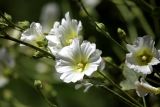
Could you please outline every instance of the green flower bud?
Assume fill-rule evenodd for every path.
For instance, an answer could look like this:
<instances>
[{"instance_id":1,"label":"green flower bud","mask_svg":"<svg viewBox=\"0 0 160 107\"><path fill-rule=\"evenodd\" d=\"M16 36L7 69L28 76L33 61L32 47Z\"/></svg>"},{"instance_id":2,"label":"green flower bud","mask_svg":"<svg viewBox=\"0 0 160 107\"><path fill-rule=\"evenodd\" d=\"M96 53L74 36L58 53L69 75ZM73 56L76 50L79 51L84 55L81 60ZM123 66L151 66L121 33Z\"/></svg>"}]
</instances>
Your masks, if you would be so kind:
<instances>
[{"instance_id":1,"label":"green flower bud","mask_svg":"<svg viewBox=\"0 0 160 107\"><path fill-rule=\"evenodd\" d=\"M11 15L10 15L6 13L4 13L4 17L9 21L13 20L12 19Z\"/></svg>"},{"instance_id":2,"label":"green flower bud","mask_svg":"<svg viewBox=\"0 0 160 107\"><path fill-rule=\"evenodd\" d=\"M18 26L25 29L28 28L30 23L28 22L30 21L21 21L17 23Z\"/></svg>"},{"instance_id":3,"label":"green flower bud","mask_svg":"<svg viewBox=\"0 0 160 107\"><path fill-rule=\"evenodd\" d=\"M97 25L96 28L97 31L101 32L101 30L106 30L106 28L104 24L102 23L96 22ZM97 26L98 26L98 27L97 28Z\"/></svg>"},{"instance_id":4,"label":"green flower bud","mask_svg":"<svg viewBox=\"0 0 160 107\"><path fill-rule=\"evenodd\" d=\"M114 62L112 58L110 57L104 57L104 59L106 62L113 63Z\"/></svg>"},{"instance_id":5,"label":"green flower bud","mask_svg":"<svg viewBox=\"0 0 160 107\"><path fill-rule=\"evenodd\" d=\"M121 39L124 40L126 37L126 33L123 29L119 28L118 27L117 32L118 34Z\"/></svg>"},{"instance_id":6,"label":"green flower bud","mask_svg":"<svg viewBox=\"0 0 160 107\"><path fill-rule=\"evenodd\" d=\"M35 80L34 82L34 86L39 89L42 89L43 87L42 82L39 80Z\"/></svg>"}]
</instances>

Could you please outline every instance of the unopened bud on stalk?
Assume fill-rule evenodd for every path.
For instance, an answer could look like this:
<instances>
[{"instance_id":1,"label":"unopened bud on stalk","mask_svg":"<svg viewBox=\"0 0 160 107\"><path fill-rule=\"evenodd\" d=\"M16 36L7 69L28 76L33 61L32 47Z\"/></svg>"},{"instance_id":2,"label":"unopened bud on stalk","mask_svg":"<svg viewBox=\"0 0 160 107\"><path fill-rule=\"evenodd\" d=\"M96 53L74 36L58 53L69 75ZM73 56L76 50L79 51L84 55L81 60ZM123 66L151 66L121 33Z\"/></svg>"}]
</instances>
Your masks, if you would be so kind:
<instances>
[{"instance_id":1,"label":"unopened bud on stalk","mask_svg":"<svg viewBox=\"0 0 160 107\"><path fill-rule=\"evenodd\" d=\"M104 57L104 61L111 63L113 63L114 62L112 58L113 57Z\"/></svg>"},{"instance_id":2,"label":"unopened bud on stalk","mask_svg":"<svg viewBox=\"0 0 160 107\"><path fill-rule=\"evenodd\" d=\"M21 21L17 23L18 26L25 29L28 28L30 23L27 21Z\"/></svg>"},{"instance_id":3,"label":"unopened bud on stalk","mask_svg":"<svg viewBox=\"0 0 160 107\"><path fill-rule=\"evenodd\" d=\"M12 19L11 15L10 15L6 13L4 13L4 17L9 21L13 20Z\"/></svg>"},{"instance_id":4,"label":"unopened bud on stalk","mask_svg":"<svg viewBox=\"0 0 160 107\"><path fill-rule=\"evenodd\" d=\"M124 40L126 39L126 33L123 29L119 28L118 27L117 32L118 34L121 39Z\"/></svg>"},{"instance_id":5,"label":"unopened bud on stalk","mask_svg":"<svg viewBox=\"0 0 160 107\"><path fill-rule=\"evenodd\" d=\"M42 89L43 87L42 82L39 80L35 80L34 82L34 86L38 89Z\"/></svg>"},{"instance_id":6,"label":"unopened bud on stalk","mask_svg":"<svg viewBox=\"0 0 160 107\"><path fill-rule=\"evenodd\" d=\"M101 32L101 30L106 30L106 28L104 24L103 23L95 22L97 24L96 29L97 31Z\"/></svg>"}]
</instances>

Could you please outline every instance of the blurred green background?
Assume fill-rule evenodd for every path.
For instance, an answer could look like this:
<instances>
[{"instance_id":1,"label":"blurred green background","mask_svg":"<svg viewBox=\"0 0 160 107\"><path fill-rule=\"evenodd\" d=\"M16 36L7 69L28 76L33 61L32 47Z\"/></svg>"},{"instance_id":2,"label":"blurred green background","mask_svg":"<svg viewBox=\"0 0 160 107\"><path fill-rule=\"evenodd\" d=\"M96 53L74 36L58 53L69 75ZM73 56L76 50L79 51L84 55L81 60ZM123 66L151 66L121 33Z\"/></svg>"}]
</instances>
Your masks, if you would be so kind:
<instances>
[{"instance_id":1,"label":"blurred green background","mask_svg":"<svg viewBox=\"0 0 160 107\"><path fill-rule=\"evenodd\" d=\"M44 86L43 93L49 100L58 105L58 107L124 107L129 107L123 101L123 100L105 90L100 88L92 87L88 92L84 93L82 88L78 90L75 89L75 84L67 84L58 79L59 76L54 69L54 61L46 58L36 59L32 57L32 49L28 48L24 49L21 49L18 44L12 43L8 41L0 39L0 47L5 47L13 58L15 62L15 67L10 70L7 66L2 72L6 73L9 79L9 83L0 89L0 107L49 107L46 103L41 97L34 87L34 80L38 79L41 80ZM106 27L106 31L118 42L123 44L120 38L117 33L117 28L121 28L125 30L127 35L127 39L131 44L137 36L149 35L156 39L156 47L160 47L159 43L160 33L160 26L159 19L160 15L159 6L160 2L157 0L92 0L88 0L93 4L88 4L83 0L86 7L89 12L97 22L104 23ZM0 10L9 14L12 16L14 22L22 21L26 20L30 22L42 22L41 18L42 16L42 10L45 5L51 3L55 3L58 7L58 14L56 14L55 18L51 25L51 27L55 20L60 21L64 16L67 11L69 11L73 19L81 20L83 25L83 31L84 39L86 39L97 44L98 49L102 50L102 56L106 57L107 56L112 57L115 63L119 65L124 61L125 57L125 53L117 46L104 36L104 35L97 31L93 24L89 19L87 15L81 9L78 3L74 0L0 0ZM157 97L151 95L147 97L148 107L159 107L160 100L158 95ZM113 76L114 82L119 83L122 79L122 73L113 69L109 73ZM142 101L137 96L134 90L130 92L137 100ZM107 66L106 64L106 69L111 69ZM93 3L91 2L96 1Z\"/></svg>"}]
</instances>

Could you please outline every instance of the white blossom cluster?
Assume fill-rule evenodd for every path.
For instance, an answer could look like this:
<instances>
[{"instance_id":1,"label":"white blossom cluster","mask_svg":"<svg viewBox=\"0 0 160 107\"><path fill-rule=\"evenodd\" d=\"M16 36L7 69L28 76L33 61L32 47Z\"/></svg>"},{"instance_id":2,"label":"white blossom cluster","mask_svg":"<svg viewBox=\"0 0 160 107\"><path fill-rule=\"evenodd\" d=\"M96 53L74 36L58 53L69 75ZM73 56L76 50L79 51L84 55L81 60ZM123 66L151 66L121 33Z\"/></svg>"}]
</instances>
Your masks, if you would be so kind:
<instances>
[{"instance_id":1,"label":"white blossom cluster","mask_svg":"<svg viewBox=\"0 0 160 107\"><path fill-rule=\"evenodd\" d=\"M60 79L67 83L72 82L76 82L82 80L85 75L90 77L92 73L98 70L102 70L104 68L104 64L102 59L101 56L101 51L97 49L95 44L85 40L83 42L82 33L82 25L81 21L77 21L76 19L71 19L71 18L68 11L65 15L65 18L62 19L61 22L56 21L53 26L53 27L50 31L47 36L44 36L43 32L42 31L42 26L38 23L33 22L30 26L30 28L26 30L22 33L21 40L32 44L33 45L37 46L37 43L41 40L45 38L48 42L48 47L51 53L55 56L56 60L56 63L55 68L58 73L61 73Z\"/></svg>"},{"instance_id":2,"label":"white blossom cluster","mask_svg":"<svg viewBox=\"0 0 160 107\"><path fill-rule=\"evenodd\" d=\"M30 28L24 31L20 39L33 45L38 46L45 38L48 42L48 48L49 52L55 56L55 63L56 61L55 67L56 71L61 74L60 79L67 83L73 82L74 83L83 79L85 75L90 77L92 73L98 70L103 70L105 64L104 63L101 56L101 51L97 49L95 44L85 40L83 40L82 33L82 24L81 22L71 18L69 12L67 12L64 19L63 17L59 23L58 21L54 22L53 28L49 31L47 35L44 35L42 26L38 23L33 22L30 26ZM141 37L138 37L136 41L135 41L133 45L127 44L127 48L129 52L126 55L125 65L129 68L124 71L129 70L128 72L124 72L124 76L126 77L126 80L122 81L120 85L123 87L121 88L125 90L132 89L136 89L137 94L142 97L143 96L147 95L147 93L152 93L150 92L156 93L160 90L152 86L145 81L145 79L147 75L152 73L153 71L153 65L156 65L160 63L160 51L155 49L154 45L155 43L150 36L145 36ZM138 78L141 77L140 79Z\"/></svg>"}]
</instances>

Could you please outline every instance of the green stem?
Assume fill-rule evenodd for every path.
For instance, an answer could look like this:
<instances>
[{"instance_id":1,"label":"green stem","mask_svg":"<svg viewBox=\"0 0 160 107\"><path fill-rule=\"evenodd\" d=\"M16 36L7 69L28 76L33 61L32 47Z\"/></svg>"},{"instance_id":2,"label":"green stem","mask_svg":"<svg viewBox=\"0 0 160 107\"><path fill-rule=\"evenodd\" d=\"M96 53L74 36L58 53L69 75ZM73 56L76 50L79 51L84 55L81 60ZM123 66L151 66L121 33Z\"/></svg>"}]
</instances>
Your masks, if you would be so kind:
<instances>
[{"instance_id":1,"label":"green stem","mask_svg":"<svg viewBox=\"0 0 160 107\"><path fill-rule=\"evenodd\" d=\"M84 11L87 15L91 21L92 23L93 21L93 25L98 28L101 32L102 33L109 39L122 49L126 52L129 52L126 50L127 49L122 46L110 36L110 34L99 27L95 22L91 15L89 14L81 0L77 0Z\"/></svg>"},{"instance_id":2,"label":"green stem","mask_svg":"<svg viewBox=\"0 0 160 107\"><path fill-rule=\"evenodd\" d=\"M102 72L98 71L98 72L102 77L103 75L103 78L109 81L118 89L128 97L135 103L141 107L144 107L132 97L121 89L114 81L104 74Z\"/></svg>"},{"instance_id":3,"label":"green stem","mask_svg":"<svg viewBox=\"0 0 160 107\"><path fill-rule=\"evenodd\" d=\"M51 103L44 95L41 90L42 89L36 88L37 91L40 95L43 100L44 98L44 102L45 100L46 102L49 106L50 107L57 107L57 105Z\"/></svg>"},{"instance_id":4,"label":"green stem","mask_svg":"<svg viewBox=\"0 0 160 107\"><path fill-rule=\"evenodd\" d=\"M147 107L145 97L142 97L143 101L144 107Z\"/></svg>"},{"instance_id":5,"label":"green stem","mask_svg":"<svg viewBox=\"0 0 160 107\"><path fill-rule=\"evenodd\" d=\"M101 87L102 87L115 95L119 97L125 101L126 101L125 104L126 102L129 106L131 104L132 105L136 107L137 107L137 105L133 103L124 97L122 96L118 93L112 90L106 86L102 85L97 85Z\"/></svg>"},{"instance_id":6,"label":"green stem","mask_svg":"<svg viewBox=\"0 0 160 107\"><path fill-rule=\"evenodd\" d=\"M6 36L0 36L0 38L13 41L18 43L21 44L25 45L36 50L41 52L49 56L54 59L56 58L53 56L53 55L46 51L35 46L28 43L22 41L14 38L10 36L7 34L4 35Z\"/></svg>"}]
</instances>

